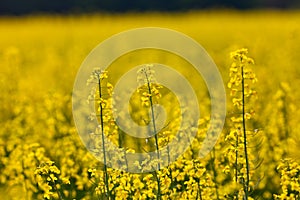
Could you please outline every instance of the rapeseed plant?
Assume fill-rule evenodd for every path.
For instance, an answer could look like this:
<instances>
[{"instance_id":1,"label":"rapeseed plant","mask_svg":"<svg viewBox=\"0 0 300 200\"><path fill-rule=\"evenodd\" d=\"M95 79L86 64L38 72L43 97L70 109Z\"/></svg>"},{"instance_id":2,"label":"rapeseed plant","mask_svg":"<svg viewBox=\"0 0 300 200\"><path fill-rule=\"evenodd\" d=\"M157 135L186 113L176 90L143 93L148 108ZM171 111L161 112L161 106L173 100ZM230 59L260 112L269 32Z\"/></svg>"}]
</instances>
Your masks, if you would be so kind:
<instances>
[{"instance_id":1,"label":"rapeseed plant","mask_svg":"<svg viewBox=\"0 0 300 200\"><path fill-rule=\"evenodd\" d=\"M253 177L253 172L250 168L255 166L250 162L256 158L250 153L249 140L250 132L246 122L252 119L255 113L250 101L257 98L257 93L251 84L258 82L256 76L250 66L254 64L254 59L247 57L248 51L247 49L241 49L231 53L231 57L233 61L230 68L230 79L228 83L228 87L231 91L230 94L232 98L232 102L234 107L233 116L230 118L232 125L230 132L226 137L225 140L229 142L229 146L226 150L226 156L227 154L229 164L228 169L233 168L234 172L233 177L238 189L233 194L232 198L239 199L251 199L250 195L253 190L254 184L250 182Z\"/></svg>"},{"instance_id":2,"label":"rapeseed plant","mask_svg":"<svg viewBox=\"0 0 300 200\"><path fill-rule=\"evenodd\" d=\"M103 169L104 173L103 180L105 187L104 191L101 193L103 194L102 198L111 199L111 194L109 184L110 181L107 167L108 165L108 157L107 142L105 139L112 139L112 137L109 137L111 130L112 118L111 109L110 104L111 106L112 85L106 81L108 77L107 72L99 69L95 69L92 73L90 79L86 81L88 84L94 82L96 85L96 90L92 92L88 99L88 100L92 100L96 107L96 116L99 121L99 125L96 129L95 133L91 134L93 138L94 146L94 150L101 152L100 155L103 159Z\"/></svg>"},{"instance_id":3,"label":"rapeseed plant","mask_svg":"<svg viewBox=\"0 0 300 200\"><path fill-rule=\"evenodd\" d=\"M280 174L281 179L280 183L282 192L281 194L274 194L274 198L283 200L284 199L300 199L300 165L292 159L288 158L284 159L283 158L281 162L278 166L277 169Z\"/></svg>"}]
</instances>

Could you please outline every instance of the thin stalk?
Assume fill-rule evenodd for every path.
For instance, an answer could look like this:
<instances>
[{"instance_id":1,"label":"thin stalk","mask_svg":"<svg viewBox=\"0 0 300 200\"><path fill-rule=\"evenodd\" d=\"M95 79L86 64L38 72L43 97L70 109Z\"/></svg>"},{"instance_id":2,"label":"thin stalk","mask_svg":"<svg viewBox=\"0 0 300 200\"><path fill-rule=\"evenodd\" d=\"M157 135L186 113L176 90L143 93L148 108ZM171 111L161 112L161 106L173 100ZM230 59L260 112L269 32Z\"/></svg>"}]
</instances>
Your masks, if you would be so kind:
<instances>
[{"instance_id":1,"label":"thin stalk","mask_svg":"<svg viewBox=\"0 0 300 200\"><path fill-rule=\"evenodd\" d=\"M213 173L213 180L215 184L216 198L218 200L219 200L219 194L218 190L216 176L217 178L217 172L215 166L215 148L213 148L211 155L210 153L211 157L211 161L212 159L211 164L211 165Z\"/></svg>"},{"instance_id":2,"label":"thin stalk","mask_svg":"<svg viewBox=\"0 0 300 200\"><path fill-rule=\"evenodd\" d=\"M118 137L119 148L123 148L124 149L123 153L124 151L124 155L125 163L127 171L128 171L128 163L126 149L124 146L125 146L123 142L124 141L123 138L123 134L122 136L119 130L119 139Z\"/></svg>"},{"instance_id":3,"label":"thin stalk","mask_svg":"<svg viewBox=\"0 0 300 200\"><path fill-rule=\"evenodd\" d=\"M150 83L147 73L145 71L145 75L146 77L148 90L149 96L150 105L151 111L151 115L153 127L153 129L155 140L157 155L158 162L157 165L158 170L160 170L160 157L158 141L158 137L156 127L155 120L155 116L154 112L153 103L152 95ZM160 180L156 172L155 172L157 180L158 188L158 190L157 199L161 199L161 191Z\"/></svg>"},{"instance_id":4,"label":"thin stalk","mask_svg":"<svg viewBox=\"0 0 300 200\"><path fill-rule=\"evenodd\" d=\"M201 187L200 184L200 180L199 178L198 187L197 195L196 199L200 198L200 200L203 200Z\"/></svg>"},{"instance_id":5,"label":"thin stalk","mask_svg":"<svg viewBox=\"0 0 300 200\"><path fill-rule=\"evenodd\" d=\"M161 191L160 187L161 189L160 181L159 177L156 171L154 171L155 177L156 175L156 179L158 186L158 191L156 196L156 200L161 200Z\"/></svg>"},{"instance_id":6,"label":"thin stalk","mask_svg":"<svg viewBox=\"0 0 300 200\"><path fill-rule=\"evenodd\" d=\"M245 200L248 200L249 190L248 192L249 186L249 162L248 158L247 141L246 127L245 114L245 87L244 89L245 84L244 73L244 69L242 65L241 69L242 77L242 116L243 132L244 142L243 140L244 146L244 151L246 163L246 181L244 187L245 196Z\"/></svg>"},{"instance_id":7,"label":"thin stalk","mask_svg":"<svg viewBox=\"0 0 300 200\"><path fill-rule=\"evenodd\" d=\"M238 183L238 152L239 136L237 131L236 133L236 137L235 152L235 182ZM238 199L238 191L236 191L236 199Z\"/></svg>"},{"instance_id":8,"label":"thin stalk","mask_svg":"<svg viewBox=\"0 0 300 200\"><path fill-rule=\"evenodd\" d=\"M151 111L151 115L153 127L153 129L155 140L156 147L157 153L157 158L159 162L160 160L160 156L158 142L157 129L156 131L155 115L154 113L153 102L151 88L149 79L147 74L145 71L145 75L147 80L147 85L149 94L149 98ZM158 161L158 170L160 170L160 164Z\"/></svg>"},{"instance_id":9,"label":"thin stalk","mask_svg":"<svg viewBox=\"0 0 300 200\"><path fill-rule=\"evenodd\" d=\"M101 101L99 104L100 108L100 117L101 129L103 149L104 165L104 171L105 175L104 180L106 186L106 190L108 199L109 199L109 193L108 176L107 168L106 153L104 136L104 128L103 113L103 109ZM102 99L102 92L101 81L100 74L97 74L98 81L99 93L99 98Z\"/></svg>"},{"instance_id":10,"label":"thin stalk","mask_svg":"<svg viewBox=\"0 0 300 200\"><path fill-rule=\"evenodd\" d=\"M203 200L201 187L200 182L201 177L200 176L197 184L198 189L196 199L199 199L200 197L200 200ZM193 161L193 165L194 171L198 171L197 170L195 166L195 164L196 164L194 160Z\"/></svg>"},{"instance_id":11,"label":"thin stalk","mask_svg":"<svg viewBox=\"0 0 300 200\"><path fill-rule=\"evenodd\" d=\"M53 182L53 186L56 191L57 195L58 195L60 200L63 200L63 198L60 192L56 186L55 182Z\"/></svg>"}]
</instances>

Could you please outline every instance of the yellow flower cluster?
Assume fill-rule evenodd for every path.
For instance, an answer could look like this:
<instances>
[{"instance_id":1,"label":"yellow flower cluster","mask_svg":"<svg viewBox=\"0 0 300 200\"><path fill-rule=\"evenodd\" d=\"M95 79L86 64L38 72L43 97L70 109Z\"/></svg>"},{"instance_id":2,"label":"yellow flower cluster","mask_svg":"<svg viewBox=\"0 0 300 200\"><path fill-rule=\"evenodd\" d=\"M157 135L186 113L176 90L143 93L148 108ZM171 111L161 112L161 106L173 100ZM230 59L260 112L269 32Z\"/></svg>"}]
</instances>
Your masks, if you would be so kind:
<instances>
[{"instance_id":1,"label":"yellow flower cluster","mask_svg":"<svg viewBox=\"0 0 300 200\"><path fill-rule=\"evenodd\" d=\"M161 170L156 172L139 174L134 174L111 169L108 170L109 176L109 182L110 198L119 200L124 199L157 199L155 198L164 199L201 199L209 199L215 196L213 188L214 184L211 176L206 170L202 163L198 160L190 160L180 159L180 160ZM92 168L88 170L90 174L91 180L95 185L95 192L100 198L105 198L105 186L102 180L104 175L103 171ZM158 186L160 188L160 192L158 194ZM157 179L159 179L159 185Z\"/></svg>"},{"instance_id":2,"label":"yellow flower cluster","mask_svg":"<svg viewBox=\"0 0 300 200\"><path fill-rule=\"evenodd\" d=\"M232 98L233 110L231 118L231 125L229 133L225 139L229 144L225 151L228 163L225 167L224 172L231 175L236 185L236 190L233 195L237 199L251 199L249 194L255 184L251 181L253 178L253 170L250 169L255 167L255 165L249 161L256 159L255 154L250 152L249 143L250 130L254 129L246 122L253 118L254 114L254 111L251 100L257 98L257 94L255 90L252 86L252 84L257 82L256 76L251 67L254 63L254 59L247 57L248 51L247 49L241 49L231 53L231 57L233 61L230 68L228 87L231 91L230 94Z\"/></svg>"},{"instance_id":3,"label":"yellow flower cluster","mask_svg":"<svg viewBox=\"0 0 300 200\"><path fill-rule=\"evenodd\" d=\"M142 94L141 97L141 101L143 106L148 107L150 107L152 102L152 104L154 104L158 103L158 101L162 96L159 90L164 87L161 86L161 85L154 83L156 82L155 77L155 72L153 69L153 65L148 65L142 68L137 72L138 74L137 80L138 82L141 86L142 87L138 88L138 93Z\"/></svg>"},{"instance_id":4,"label":"yellow flower cluster","mask_svg":"<svg viewBox=\"0 0 300 200\"><path fill-rule=\"evenodd\" d=\"M282 162L278 165L277 169L281 175L281 179L280 183L282 192L280 195L276 195L275 193L274 197L275 199L288 200L300 199L300 165L292 159L286 159L282 160Z\"/></svg>"},{"instance_id":5,"label":"yellow flower cluster","mask_svg":"<svg viewBox=\"0 0 300 200\"><path fill-rule=\"evenodd\" d=\"M70 182L68 178L64 177L60 177L60 171L55 165L53 161L47 161L45 162L40 164L37 168L34 173L36 176L37 183L39 187L44 193L43 197L46 199L50 199L54 197L62 199L64 195L60 193L61 188L63 184L70 184Z\"/></svg>"},{"instance_id":6,"label":"yellow flower cluster","mask_svg":"<svg viewBox=\"0 0 300 200\"><path fill-rule=\"evenodd\" d=\"M264 91L256 104L257 94L253 86L257 79L252 69L253 59L249 58L246 49L239 50L233 53L228 86L230 90L232 104L229 109L224 131L214 149L204 158L198 158L198 154L209 127L210 116L205 116L198 120L198 130L194 140L186 137L191 131L192 122L180 130L180 125L182 114L179 104L171 91L155 82L155 74L151 67L139 72L141 86L132 96L130 108L134 119L139 125L148 125L153 119L149 113L154 103L162 105L168 115L162 130L157 133L157 144L154 136L147 138L135 138L127 135L117 127L110 109L115 107L111 97L113 89L108 72L94 70L88 84L96 85L88 98L88 102L95 107L95 113L91 113L90 120L96 120L104 125L95 128L93 133L88 134L91 154L84 146L77 135L72 118L71 94L57 78L57 84L62 84L61 88L55 92L49 91L38 94L22 87L22 71L20 67L24 61L21 49L11 47L0 53L0 62L9 67L0 76L1 85L0 126L0 189L1 199L64 199L68 200L79 199L87 200L92 199L175 199L223 199L245 199L247 176L247 166L245 154L245 141L247 146L249 173L248 199L256 198L267 199L299 199L299 154L297 150L299 124L295 115L297 108L297 91L293 90L294 85L284 82L277 85L272 83L273 89L263 85L256 89ZM159 156L167 159L163 161L155 156L131 164L145 173L135 174L126 172L126 154L132 152L150 152L168 147L169 141L189 139L190 147L172 163L169 150ZM106 144L109 139L119 148L118 158L110 159L110 152L115 151ZM149 173L149 167L164 163L168 166ZM109 164L120 162L124 171L109 168ZM92 155L103 161L105 151L107 158L107 168ZM98 80L102 80L100 89L96 84ZM181 151L185 147L179 146L176 150ZM247 139L243 137L246 129ZM104 133L106 140L101 141ZM284 159L292 156L296 159ZM17 81L10 81L12 76ZM264 129L264 134L259 133ZM99 114L102 108L102 116Z\"/></svg>"}]
</instances>

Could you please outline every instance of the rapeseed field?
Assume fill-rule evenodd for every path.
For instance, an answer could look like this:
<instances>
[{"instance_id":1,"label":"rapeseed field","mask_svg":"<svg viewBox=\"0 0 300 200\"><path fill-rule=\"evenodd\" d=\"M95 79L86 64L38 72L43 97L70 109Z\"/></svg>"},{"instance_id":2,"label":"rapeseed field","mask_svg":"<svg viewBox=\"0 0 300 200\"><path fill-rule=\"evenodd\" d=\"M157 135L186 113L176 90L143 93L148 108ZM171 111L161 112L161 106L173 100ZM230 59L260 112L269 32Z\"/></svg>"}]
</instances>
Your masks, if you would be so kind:
<instances>
[{"instance_id":1,"label":"rapeseed field","mask_svg":"<svg viewBox=\"0 0 300 200\"><path fill-rule=\"evenodd\" d=\"M300 98L299 86L300 80L300 12L294 11L213 11L177 13L146 13L71 15L38 15L18 17L0 17L0 165L0 199L126 199L300 199L300 158L299 154L300 142L300 118L298 113ZM167 54L160 56L160 52L149 50L119 58L110 68L113 72L96 69L91 75L90 82L99 83L89 98L97 111L94 116L102 126L93 135L98 137L92 140L95 153L91 153L80 139L74 123L72 109L72 91L77 72L85 58L94 47L111 36L130 29L143 27L160 27L182 32L195 40L203 46L216 64L223 79L227 97L227 114L223 130L214 147L204 158L198 157L198 152L208 127L210 118L209 99L204 82L193 76L193 71L184 70L190 65L176 56ZM111 100L112 90L116 81L112 76L119 77L126 72L126 66L149 62L153 59L183 71L198 95L201 115L197 122L197 134L185 153L165 167L160 167L160 159L163 155L151 158L142 163L133 163L140 169L146 168L144 173L127 173L128 166L124 165L123 170L111 168L96 160L107 156L104 135L123 150L120 155L125 163L127 153L159 150L167 145L175 136L179 128L178 101L168 89L152 81L150 77L155 78L155 68L144 68L137 75L143 82L141 87L133 95L131 101L134 106L150 109L156 104L163 104L166 108L170 123L160 133L146 140L129 136L120 131L117 124L113 121L112 112L105 110L114 104ZM133 108L133 118L139 119L144 116L140 124L156 120ZM155 164L159 170L147 170L147 165ZM187 127L179 133L188 134L191 130ZM100 96L103 87L107 96ZM175 104L168 104L173 99ZM108 157L106 162L112 162Z\"/></svg>"}]
</instances>

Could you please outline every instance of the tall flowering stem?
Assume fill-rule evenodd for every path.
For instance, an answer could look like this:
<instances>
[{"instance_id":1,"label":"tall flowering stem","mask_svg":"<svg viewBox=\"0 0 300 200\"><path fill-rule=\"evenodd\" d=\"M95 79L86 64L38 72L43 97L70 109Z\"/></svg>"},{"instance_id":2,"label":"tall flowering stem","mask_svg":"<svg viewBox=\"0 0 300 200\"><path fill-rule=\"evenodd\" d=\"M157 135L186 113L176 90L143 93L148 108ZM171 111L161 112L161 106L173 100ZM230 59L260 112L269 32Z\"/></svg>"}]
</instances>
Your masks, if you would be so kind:
<instances>
[{"instance_id":1,"label":"tall flowering stem","mask_svg":"<svg viewBox=\"0 0 300 200\"><path fill-rule=\"evenodd\" d=\"M250 172L249 151L247 133L248 132L247 127L246 121L251 119L254 115L254 111L248 105L249 101L252 97L256 97L256 91L251 87L251 83L258 82L255 75L250 67L254 62L252 58L247 57L248 51L247 49L241 49L231 53L231 57L233 61L230 68L230 80L227 87L231 89L232 102L237 111L237 117L231 117L231 120L234 126L230 133L226 138L234 144L235 159L234 163L235 169L235 181L241 183L243 186L243 199L249 199L250 183Z\"/></svg>"},{"instance_id":2,"label":"tall flowering stem","mask_svg":"<svg viewBox=\"0 0 300 200\"><path fill-rule=\"evenodd\" d=\"M157 169L159 170L161 169L160 162L160 156L159 141L157 129L156 125L154 108L155 100L157 100L162 97L158 89L162 88L161 86L156 83L155 82L154 73L155 73L153 69L152 70L153 65L148 65L137 72L143 76L138 76L138 79L142 79L144 84L144 90L140 90L140 92L143 91L142 93L142 97L141 99L144 106L149 107L150 107L151 115L151 120L153 128L153 132L155 141L155 146L157 154ZM160 179L158 175L158 173L154 172L156 176L157 184L158 186L157 199L161 199L161 188Z\"/></svg>"},{"instance_id":3,"label":"tall flowering stem","mask_svg":"<svg viewBox=\"0 0 300 200\"><path fill-rule=\"evenodd\" d=\"M246 124L245 117L246 112L245 111L245 80L244 67L245 66L241 65L241 69L242 83L242 116L243 132L244 142L243 140L244 146L244 150L246 165L246 179L244 191L245 191L245 195L246 199L248 199L249 183L250 179L249 174L249 161L248 157L247 142ZM241 62L242 62L243 57L240 58Z\"/></svg>"},{"instance_id":4,"label":"tall flowering stem","mask_svg":"<svg viewBox=\"0 0 300 200\"><path fill-rule=\"evenodd\" d=\"M105 115L104 110L106 106L108 103L104 96L104 93L103 88L105 84L107 89L108 93L110 92L111 84L104 80L108 78L107 71L104 71L99 69L95 69L92 73L90 78L87 83L95 81L97 85L96 93L92 96L94 97L88 97L94 99L96 102L97 110L100 122L99 128L100 128L102 146L104 170L104 182L106 189L105 196L109 199L110 195L109 186L109 179L107 165L107 157L106 153L107 151L105 146L105 142L104 119Z\"/></svg>"},{"instance_id":5,"label":"tall flowering stem","mask_svg":"<svg viewBox=\"0 0 300 200\"><path fill-rule=\"evenodd\" d=\"M100 103L99 101L100 115L100 122L101 126L102 142L103 152L104 164L105 182L107 193L108 194L109 194L108 177L107 167L106 154L105 144L104 137L104 130L103 113L103 102L101 101L102 97L103 99L102 94L101 80L105 75L105 73L103 73L99 72L101 73L96 73L97 75L98 85L99 95Z\"/></svg>"}]
</instances>

